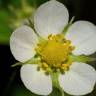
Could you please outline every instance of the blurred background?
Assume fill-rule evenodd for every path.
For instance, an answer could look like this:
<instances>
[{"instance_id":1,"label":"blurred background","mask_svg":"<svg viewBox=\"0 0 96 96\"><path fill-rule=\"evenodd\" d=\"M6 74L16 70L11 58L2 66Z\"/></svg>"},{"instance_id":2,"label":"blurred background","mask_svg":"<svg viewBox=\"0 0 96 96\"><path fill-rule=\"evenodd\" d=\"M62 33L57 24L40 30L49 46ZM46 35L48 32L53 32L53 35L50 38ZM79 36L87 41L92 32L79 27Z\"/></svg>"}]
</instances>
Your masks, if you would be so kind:
<instances>
[{"instance_id":1,"label":"blurred background","mask_svg":"<svg viewBox=\"0 0 96 96\"><path fill-rule=\"evenodd\" d=\"M17 27L21 25L22 21L27 18L35 12L36 8L40 6L43 3L47 1L48 0L0 0L0 72L1 70L0 75L1 73L0 78L0 96L35 96L37 95L33 94L26 89L21 81L19 74L20 67L18 67L12 68L11 65L15 63L16 63L16 61L12 55L10 49L9 43L10 35L12 34L13 30L17 28ZM86 20L91 22L95 24L96 26L96 0L57 0L65 4L69 11L70 15L70 20L74 15L75 17L75 21L80 20ZM54 89L53 93L49 96L60 96L59 91L56 89ZM91 94L85 95L88 96L96 96L96 87L95 89ZM92 67L93 65L96 69L96 62L92 62ZM71 96L67 94L66 94L66 96ZM95 56L96 58L95 54L92 56Z\"/></svg>"}]
</instances>

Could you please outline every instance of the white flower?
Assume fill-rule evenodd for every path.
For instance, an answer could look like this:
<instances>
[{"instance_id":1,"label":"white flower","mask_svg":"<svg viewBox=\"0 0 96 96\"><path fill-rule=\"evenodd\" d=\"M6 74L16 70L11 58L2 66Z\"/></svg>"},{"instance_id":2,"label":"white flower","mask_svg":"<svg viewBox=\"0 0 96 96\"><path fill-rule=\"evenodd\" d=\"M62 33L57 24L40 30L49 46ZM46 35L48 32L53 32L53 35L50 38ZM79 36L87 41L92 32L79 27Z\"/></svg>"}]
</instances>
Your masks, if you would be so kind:
<instances>
[{"instance_id":1,"label":"white flower","mask_svg":"<svg viewBox=\"0 0 96 96\"><path fill-rule=\"evenodd\" d=\"M55 0L51 0L41 5L37 10L34 17L34 26L37 33L41 36L46 39L50 34L54 35L55 34L61 34L61 33L66 25L68 24L68 20L69 16L67 8L61 3ZM89 65L85 63L79 62L72 62L68 71L65 71L65 74L61 74L60 72L58 79L60 86L63 90L69 94L74 95L84 95L90 93L94 88L94 86L96 82L96 72L94 68ZM95 52L96 50L96 43L95 45L96 39L96 26L91 23L87 21L77 21L70 26L67 33L65 34L65 38L71 41L75 48L72 52L75 55L80 55L84 54L85 55L89 55ZM24 25L22 25L22 26L14 31L11 37L10 42L10 46L12 53L16 59L17 60L21 62L25 62L29 60L34 57L37 51L35 49L37 46L38 40L38 36L37 36L32 28ZM45 75L44 70L37 71L37 68L38 64L26 64L21 67L21 73L20 71L21 78L24 84L31 92L41 95L47 95L51 93L52 91L52 82L51 75ZM49 55L48 57L49 59L51 58L55 63L58 62L57 59L59 60L57 54L58 54L63 50L65 53L65 47L64 51L61 46L61 51L58 49L54 49L54 47L52 47L55 51L56 50L56 53L48 53L49 52L49 44L45 51L47 50L48 52L42 53L45 57L45 53ZM59 48L58 46L59 42L57 45L53 45L57 48ZM70 46L68 45L67 47L69 48ZM53 65L52 61L48 61L51 62ZM61 55L60 56L62 56L63 55L60 53ZM51 42L50 45L51 46ZM60 58L61 61L61 57Z\"/></svg>"}]
</instances>

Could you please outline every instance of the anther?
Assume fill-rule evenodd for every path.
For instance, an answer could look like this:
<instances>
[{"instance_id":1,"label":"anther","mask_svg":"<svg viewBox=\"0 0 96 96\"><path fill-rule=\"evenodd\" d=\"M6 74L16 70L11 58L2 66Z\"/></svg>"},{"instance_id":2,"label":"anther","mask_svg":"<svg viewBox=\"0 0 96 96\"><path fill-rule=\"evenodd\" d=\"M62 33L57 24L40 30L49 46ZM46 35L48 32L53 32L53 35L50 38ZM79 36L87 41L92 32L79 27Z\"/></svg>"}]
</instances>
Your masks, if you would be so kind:
<instances>
[{"instance_id":1,"label":"anther","mask_svg":"<svg viewBox=\"0 0 96 96\"><path fill-rule=\"evenodd\" d=\"M52 35L51 33L48 37L48 40L46 44L42 42L40 42L37 46L36 51L37 51L41 58L41 62L42 64L41 69L42 67L43 71L44 69L46 74L50 74L51 70L53 72L57 72L58 70L63 73L68 70L69 70L69 68L72 62L69 57L70 57L70 55L74 49L74 46L71 45L71 41L70 40L66 40L62 34Z\"/></svg>"}]
</instances>

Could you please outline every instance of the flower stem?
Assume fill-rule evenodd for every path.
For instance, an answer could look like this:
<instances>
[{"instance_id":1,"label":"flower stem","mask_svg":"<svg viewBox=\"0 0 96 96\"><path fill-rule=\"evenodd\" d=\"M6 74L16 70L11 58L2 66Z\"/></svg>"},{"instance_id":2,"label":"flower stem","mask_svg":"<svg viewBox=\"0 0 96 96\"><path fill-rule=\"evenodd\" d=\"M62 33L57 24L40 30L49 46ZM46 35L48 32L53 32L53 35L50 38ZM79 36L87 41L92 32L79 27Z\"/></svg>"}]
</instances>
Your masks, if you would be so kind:
<instances>
[{"instance_id":1,"label":"flower stem","mask_svg":"<svg viewBox=\"0 0 96 96\"><path fill-rule=\"evenodd\" d=\"M9 79L8 85L6 87L3 92L2 96L7 96L8 94L8 92L13 82L15 77L16 77L17 71L16 69L12 74L10 78Z\"/></svg>"}]
</instances>

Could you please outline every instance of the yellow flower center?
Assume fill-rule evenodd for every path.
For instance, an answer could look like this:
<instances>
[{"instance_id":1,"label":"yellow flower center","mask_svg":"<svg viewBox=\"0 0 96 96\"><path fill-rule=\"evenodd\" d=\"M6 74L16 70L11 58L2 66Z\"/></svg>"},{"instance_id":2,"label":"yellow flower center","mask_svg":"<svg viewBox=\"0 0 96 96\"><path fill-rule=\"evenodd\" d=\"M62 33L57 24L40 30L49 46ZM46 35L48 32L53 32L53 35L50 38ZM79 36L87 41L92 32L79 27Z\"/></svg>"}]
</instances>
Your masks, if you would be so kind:
<instances>
[{"instance_id":1,"label":"yellow flower center","mask_svg":"<svg viewBox=\"0 0 96 96\"><path fill-rule=\"evenodd\" d=\"M48 39L47 41L42 43L43 42L38 43L38 45L36 49L37 52L40 56L42 61L40 67L46 71L46 72L55 71L59 70L59 71L63 72L69 69L69 67L72 62L69 57L70 57L70 55L72 51L74 48L71 44L71 41L70 40L66 40L63 35L59 34L57 35L50 35L49 34Z\"/></svg>"}]
</instances>

